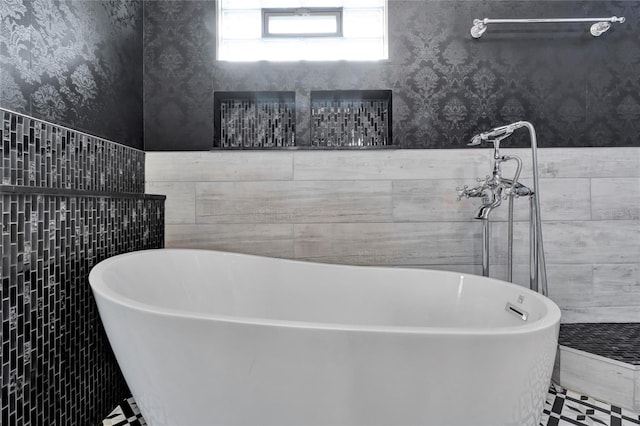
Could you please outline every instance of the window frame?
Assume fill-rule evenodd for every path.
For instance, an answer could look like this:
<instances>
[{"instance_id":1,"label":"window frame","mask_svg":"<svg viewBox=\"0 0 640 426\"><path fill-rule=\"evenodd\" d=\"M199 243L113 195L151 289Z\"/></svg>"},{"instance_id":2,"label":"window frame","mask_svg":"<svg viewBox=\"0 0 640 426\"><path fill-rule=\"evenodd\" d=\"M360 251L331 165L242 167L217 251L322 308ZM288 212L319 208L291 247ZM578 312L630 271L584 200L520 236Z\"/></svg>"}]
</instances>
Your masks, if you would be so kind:
<instances>
[{"instance_id":1,"label":"window frame","mask_svg":"<svg viewBox=\"0 0 640 426\"><path fill-rule=\"evenodd\" d=\"M343 37L343 7L324 8L316 7L301 7L297 8L261 8L262 22L262 38L307 38L330 37ZM273 16L277 17L280 16L335 16L336 20L336 32L332 33L273 33L269 32L269 18Z\"/></svg>"},{"instance_id":2,"label":"window frame","mask_svg":"<svg viewBox=\"0 0 640 426\"><path fill-rule=\"evenodd\" d=\"M390 0L379 0L377 5L356 6L344 4L340 1L336 1L332 7L341 7L343 11L342 27L343 31L342 37L311 37L306 34L301 36L279 37L262 37L262 9L278 9L278 0L247 0L248 7L227 7L224 0L216 0L215 49L215 61L224 63L289 62L336 62L340 61L355 62L388 62L390 58L389 53L389 6ZM326 39L328 44L336 42L352 44L355 38L349 35L351 26L347 23L347 14L350 22L354 10L362 10L372 11L377 9L382 12L380 26L372 27L379 29L380 35L372 38L362 37L365 42L379 40L378 51L370 50L373 46L369 43L365 49L370 53L362 54L363 50L358 48L350 48L349 53L314 57L305 54L283 55L275 51L265 55L257 54L235 54L243 50L230 50L231 44L240 45L240 49L253 49L262 43L283 43L289 40L302 42L296 44L304 44L305 39L310 42L321 43ZM227 37L222 29L226 26L223 16L228 11L235 13L242 13L246 10L257 12L254 23L255 32L253 37ZM313 8L313 5L306 6L310 2L322 0L282 0L285 9ZM249 47L248 42L256 43ZM315 51L314 47L307 51Z\"/></svg>"}]
</instances>

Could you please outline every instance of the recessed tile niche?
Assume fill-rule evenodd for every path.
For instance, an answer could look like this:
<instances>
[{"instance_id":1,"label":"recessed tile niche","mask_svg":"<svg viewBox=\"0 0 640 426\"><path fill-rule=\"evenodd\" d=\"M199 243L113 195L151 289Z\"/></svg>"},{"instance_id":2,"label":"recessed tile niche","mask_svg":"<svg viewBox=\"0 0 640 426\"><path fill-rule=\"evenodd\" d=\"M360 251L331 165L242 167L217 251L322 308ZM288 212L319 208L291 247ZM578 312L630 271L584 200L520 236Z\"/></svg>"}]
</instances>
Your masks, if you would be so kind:
<instances>
[{"instance_id":1,"label":"recessed tile niche","mask_svg":"<svg viewBox=\"0 0 640 426\"><path fill-rule=\"evenodd\" d=\"M215 92L214 97L214 112L215 116L214 127L214 147L225 149L263 149L292 147L296 145L295 136L295 92Z\"/></svg>"},{"instance_id":2,"label":"recessed tile niche","mask_svg":"<svg viewBox=\"0 0 640 426\"><path fill-rule=\"evenodd\" d=\"M296 134L296 106L301 107L296 102L295 92L215 92L214 97L214 149L284 149L288 148L333 149L384 148L392 145L391 127L392 95L391 90L349 90L345 91L311 91L309 110L303 117L309 117L308 128L311 134L302 141Z\"/></svg>"},{"instance_id":3,"label":"recessed tile niche","mask_svg":"<svg viewBox=\"0 0 640 426\"><path fill-rule=\"evenodd\" d=\"M358 91L311 91L311 147L340 148L384 147L392 144L391 131L391 90L386 90Z\"/></svg>"}]
</instances>

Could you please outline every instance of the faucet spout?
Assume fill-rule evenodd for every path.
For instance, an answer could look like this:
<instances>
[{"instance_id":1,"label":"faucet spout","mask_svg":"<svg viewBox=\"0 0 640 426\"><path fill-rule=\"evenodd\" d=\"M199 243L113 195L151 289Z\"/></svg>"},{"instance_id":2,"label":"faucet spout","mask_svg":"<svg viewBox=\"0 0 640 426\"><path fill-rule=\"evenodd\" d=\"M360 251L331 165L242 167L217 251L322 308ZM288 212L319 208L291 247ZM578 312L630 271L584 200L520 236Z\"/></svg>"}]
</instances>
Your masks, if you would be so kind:
<instances>
[{"instance_id":1,"label":"faucet spout","mask_svg":"<svg viewBox=\"0 0 640 426\"><path fill-rule=\"evenodd\" d=\"M489 216L493 209L494 209L501 205L502 202L501 189L497 193L492 192L492 200L482 205L478 210L476 214L475 219L488 220Z\"/></svg>"}]
</instances>

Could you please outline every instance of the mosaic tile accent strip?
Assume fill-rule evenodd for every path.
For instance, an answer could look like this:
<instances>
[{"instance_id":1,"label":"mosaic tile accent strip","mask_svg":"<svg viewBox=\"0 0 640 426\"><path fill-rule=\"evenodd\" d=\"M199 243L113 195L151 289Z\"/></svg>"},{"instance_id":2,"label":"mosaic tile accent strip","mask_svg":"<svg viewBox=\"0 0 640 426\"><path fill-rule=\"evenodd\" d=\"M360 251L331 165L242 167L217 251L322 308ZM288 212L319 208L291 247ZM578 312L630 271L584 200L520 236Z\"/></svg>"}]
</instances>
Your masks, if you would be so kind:
<instances>
[{"instance_id":1,"label":"mosaic tile accent strip","mask_svg":"<svg viewBox=\"0 0 640 426\"><path fill-rule=\"evenodd\" d=\"M577 323L573 324L561 324L559 338L559 343L562 345L633 365L640 365L640 323Z\"/></svg>"},{"instance_id":2,"label":"mosaic tile accent strip","mask_svg":"<svg viewBox=\"0 0 640 426\"><path fill-rule=\"evenodd\" d=\"M540 426L567 426L571 425L586 426L625 426L640 425L640 413L636 413L607 404L562 388L558 385L552 384L547 395ZM146 424L133 398L129 397L117 406L107 418L103 420L103 426L140 426Z\"/></svg>"},{"instance_id":3,"label":"mosaic tile accent strip","mask_svg":"<svg viewBox=\"0 0 640 426\"><path fill-rule=\"evenodd\" d=\"M0 108L0 180L0 184L59 189L74 189L92 191L105 191L139 193L144 193L144 152L123 145Z\"/></svg>"},{"instance_id":4,"label":"mosaic tile accent strip","mask_svg":"<svg viewBox=\"0 0 640 426\"><path fill-rule=\"evenodd\" d=\"M391 131L391 91L330 91L326 92L311 92L311 147L338 147L342 148L367 147L380 147L392 144Z\"/></svg>"},{"instance_id":5,"label":"mosaic tile accent strip","mask_svg":"<svg viewBox=\"0 0 640 426\"><path fill-rule=\"evenodd\" d=\"M2 280L0 295L2 309L0 382L2 386L0 423L4 425L97 425L108 411L129 392L109 346L87 279L90 269L98 262L113 255L142 249L163 247L164 234L164 197L139 199L132 197L75 196L1 193L0 197L1 229L1 254L0 273Z\"/></svg>"},{"instance_id":6,"label":"mosaic tile accent strip","mask_svg":"<svg viewBox=\"0 0 640 426\"><path fill-rule=\"evenodd\" d=\"M215 102L214 113L216 117L216 140L213 146L225 149L254 149L279 148L295 146L295 96L293 92L276 92L272 93L264 92L217 92L215 96Z\"/></svg>"}]
</instances>

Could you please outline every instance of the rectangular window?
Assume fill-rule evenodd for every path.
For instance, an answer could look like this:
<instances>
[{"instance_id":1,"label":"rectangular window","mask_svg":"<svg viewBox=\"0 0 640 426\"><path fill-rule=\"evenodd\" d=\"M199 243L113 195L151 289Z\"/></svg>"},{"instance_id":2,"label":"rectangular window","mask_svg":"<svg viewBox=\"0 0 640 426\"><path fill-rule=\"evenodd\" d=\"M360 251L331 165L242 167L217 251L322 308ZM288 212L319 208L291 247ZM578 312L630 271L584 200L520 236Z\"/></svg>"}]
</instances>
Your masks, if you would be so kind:
<instances>
[{"instance_id":1,"label":"rectangular window","mask_svg":"<svg viewBox=\"0 0 640 426\"><path fill-rule=\"evenodd\" d=\"M225 61L296 61L300 60L317 61L352 60L357 61L388 60L387 33L387 0L218 0L217 59Z\"/></svg>"},{"instance_id":2,"label":"rectangular window","mask_svg":"<svg viewBox=\"0 0 640 426\"><path fill-rule=\"evenodd\" d=\"M342 8L304 8L272 9L262 9L262 37L342 37L343 33L342 22Z\"/></svg>"}]
</instances>

